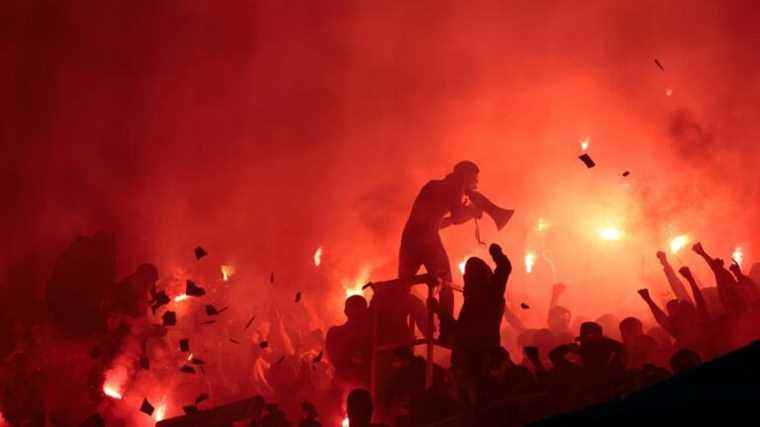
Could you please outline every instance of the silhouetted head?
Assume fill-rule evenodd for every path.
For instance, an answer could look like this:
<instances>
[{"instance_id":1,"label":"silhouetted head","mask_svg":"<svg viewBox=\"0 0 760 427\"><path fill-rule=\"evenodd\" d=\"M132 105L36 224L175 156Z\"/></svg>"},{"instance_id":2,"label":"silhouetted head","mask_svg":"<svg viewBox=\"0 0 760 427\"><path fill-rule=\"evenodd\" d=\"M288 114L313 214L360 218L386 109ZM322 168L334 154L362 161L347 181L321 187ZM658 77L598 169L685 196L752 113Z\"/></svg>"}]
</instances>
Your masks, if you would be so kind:
<instances>
[{"instance_id":1,"label":"silhouetted head","mask_svg":"<svg viewBox=\"0 0 760 427\"><path fill-rule=\"evenodd\" d=\"M477 257L470 257L465 264L465 271L464 276L465 287L479 286L485 283L489 283L493 275L492 270L485 261Z\"/></svg>"},{"instance_id":2,"label":"silhouetted head","mask_svg":"<svg viewBox=\"0 0 760 427\"><path fill-rule=\"evenodd\" d=\"M344 312L346 316L349 320L355 320L361 318L367 312L368 308L368 304L366 300L363 296L359 295L353 295L346 299L344 308Z\"/></svg>"},{"instance_id":3,"label":"silhouetted head","mask_svg":"<svg viewBox=\"0 0 760 427\"><path fill-rule=\"evenodd\" d=\"M477 189L479 169L475 163L470 161L461 161L454 166L454 169L449 176L461 183L465 191L471 191Z\"/></svg>"},{"instance_id":4,"label":"silhouetted head","mask_svg":"<svg viewBox=\"0 0 760 427\"><path fill-rule=\"evenodd\" d=\"M372 396L368 390L360 388L356 388L350 392L347 398L347 413L349 420L349 425L352 427L369 425L371 421L374 408L373 409Z\"/></svg>"},{"instance_id":5,"label":"silhouetted head","mask_svg":"<svg viewBox=\"0 0 760 427\"><path fill-rule=\"evenodd\" d=\"M583 322L580 327L580 334L579 338L581 342L588 341L592 341L600 339L603 337L603 331L602 326L595 322Z\"/></svg>"},{"instance_id":6,"label":"silhouetted head","mask_svg":"<svg viewBox=\"0 0 760 427\"><path fill-rule=\"evenodd\" d=\"M696 367L700 365L702 361L698 353L689 349L681 349L672 355L670 362L672 370L675 374L678 374Z\"/></svg>"},{"instance_id":7,"label":"silhouetted head","mask_svg":"<svg viewBox=\"0 0 760 427\"><path fill-rule=\"evenodd\" d=\"M619 326L619 330L622 338L624 342L629 342L633 339L639 336L643 335L643 326L642 322L638 319L634 317L627 317L620 322Z\"/></svg>"},{"instance_id":8,"label":"silhouetted head","mask_svg":"<svg viewBox=\"0 0 760 427\"><path fill-rule=\"evenodd\" d=\"M555 332L561 332L569 330L570 323L572 315L570 310L565 307L561 306L555 306L550 309L548 319L548 325L549 329Z\"/></svg>"}]
</instances>

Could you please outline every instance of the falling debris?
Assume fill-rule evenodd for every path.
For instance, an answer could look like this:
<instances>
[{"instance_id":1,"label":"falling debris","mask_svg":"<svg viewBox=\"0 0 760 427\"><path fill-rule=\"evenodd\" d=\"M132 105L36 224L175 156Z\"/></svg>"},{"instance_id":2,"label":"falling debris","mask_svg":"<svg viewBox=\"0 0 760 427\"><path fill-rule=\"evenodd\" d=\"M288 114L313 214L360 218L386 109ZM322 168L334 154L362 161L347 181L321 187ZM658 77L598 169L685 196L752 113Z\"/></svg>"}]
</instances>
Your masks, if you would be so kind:
<instances>
[{"instance_id":1,"label":"falling debris","mask_svg":"<svg viewBox=\"0 0 760 427\"><path fill-rule=\"evenodd\" d=\"M203 325L213 324L216 323L216 320L210 320L202 322Z\"/></svg>"},{"instance_id":2,"label":"falling debris","mask_svg":"<svg viewBox=\"0 0 760 427\"><path fill-rule=\"evenodd\" d=\"M320 351L318 355L311 361L314 363L320 363L322 359L324 351L323 349L322 351Z\"/></svg>"},{"instance_id":3,"label":"falling debris","mask_svg":"<svg viewBox=\"0 0 760 427\"><path fill-rule=\"evenodd\" d=\"M248 329L254 321L256 317L255 315L251 317L251 318L247 323L244 329L244 331Z\"/></svg>"},{"instance_id":4,"label":"falling debris","mask_svg":"<svg viewBox=\"0 0 760 427\"><path fill-rule=\"evenodd\" d=\"M298 303L301 299L301 292L299 292L301 291L297 292L295 298L295 302Z\"/></svg>"},{"instance_id":5,"label":"falling debris","mask_svg":"<svg viewBox=\"0 0 760 427\"><path fill-rule=\"evenodd\" d=\"M202 359L196 358L192 358L191 363L195 365L204 365L205 363Z\"/></svg>"},{"instance_id":6,"label":"falling debris","mask_svg":"<svg viewBox=\"0 0 760 427\"><path fill-rule=\"evenodd\" d=\"M655 64L663 71L664 71L664 68L658 59L654 59Z\"/></svg>"},{"instance_id":7,"label":"falling debris","mask_svg":"<svg viewBox=\"0 0 760 427\"><path fill-rule=\"evenodd\" d=\"M206 305L205 307L205 311L208 316L213 316L218 315L225 311L228 307L225 307L219 310L214 307L216 306L210 305Z\"/></svg>"},{"instance_id":8,"label":"falling debris","mask_svg":"<svg viewBox=\"0 0 760 427\"><path fill-rule=\"evenodd\" d=\"M588 154L585 153L578 157L578 158L583 162L588 169L593 168L596 164Z\"/></svg>"},{"instance_id":9,"label":"falling debris","mask_svg":"<svg viewBox=\"0 0 760 427\"><path fill-rule=\"evenodd\" d=\"M189 345L189 338L184 338L186 339L181 339L179 342L180 350L183 352L187 352L190 350Z\"/></svg>"},{"instance_id":10,"label":"falling debris","mask_svg":"<svg viewBox=\"0 0 760 427\"><path fill-rule=\"evenodd\" d=\"M630 172L629 171L625 171L622 175L624 177L626 177L630 175Z\"/></svg>"},{"instance_id":11,"label":"falling debris","mask_svg":"<svg viewBox=\"0 0 760 427\"><path fill-rule=\"evenodd\" d=\"M205 289L199 286L191 280L187 280L186 285L186 290L185 294L189 296L199 297L204 295L206 294Z\"/></svg>"},{"instance_id":12,"label":"falling debris","mask_svg":"<svg viewBox=\"0 0 760 427\"><path fill-rule=\"evenodd\" d=\"M318 267L320 266L321 262L322 253L323 253L322 247L319 247L314 254L313 258L314 262L314 265Z\"/></svg>"},{"instance_id":13,"label":"falling debris","mask_svg":"<svg viewBox=\"0 0 760 427\"><path fill-rule=\"evenodd\" d=\"M263 349L267 348L269 345L268 341L262 341L259 343L259 347Z\"/></svg>"},{"instance_id":14,"label":"falling debris","mask_svg":"<svg viewBox=\"0 0 760 427\"><path fill-rule=\"evenodd\" d=\"M140 407L140 411L148 415L148 416L152 416L153 413L155 409L149 402L145 397Z\"/></svg>"},{"instance_id":15,"label":"falling debris","mask_svg":"<svg viewBox=\"0 0 760 427\"><path fill-rule=\"evenodd\" d=\"M164 327L165 326L172 326L176 325L177 320L176 315L176 313L172 311L168 311L163 314L162 319Z\"/></svg>"},{"instance_id":16,"label":"falling debris","mask_svg":"<svg viewBox=\"0 0 760 427\"><path fill-rule=\"evenodd\" d=\"M181 372L189 374L194 374L196 373L195 369L191 366L187 365L185 365L180 368L180 370Z\"/></svg>"},{"instance_id":17,"label":"falling debris","mask_svg":"<svg viewBox=\"0 0 760 427\"><path fill-rule=\"evenodd\" d=\"M196 259L199 260L208 254L201 246L197 246L194 251Z\"/></svg>"},{"instance_id":18,"label":"falling debris","mask_svg":"<svg viewBox=\"0 0 760 427\"><path fill-rule=\"evenodd\" d=\"M525 303L521 303L520 306L523 309L529 309L530 307L529 305Z\"/></svg>"}]
</instances>

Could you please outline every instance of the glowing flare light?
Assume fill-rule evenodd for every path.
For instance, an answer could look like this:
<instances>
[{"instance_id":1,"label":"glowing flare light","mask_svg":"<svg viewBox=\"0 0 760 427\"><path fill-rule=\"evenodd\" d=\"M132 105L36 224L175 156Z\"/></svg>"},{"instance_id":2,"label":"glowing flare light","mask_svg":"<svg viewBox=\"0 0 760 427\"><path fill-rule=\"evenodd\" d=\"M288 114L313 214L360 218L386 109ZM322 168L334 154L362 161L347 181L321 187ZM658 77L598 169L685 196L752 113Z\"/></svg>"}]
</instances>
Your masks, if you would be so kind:
<instances>
[{"instance_id":1,"label":"glowing flare light","mask_svg":"<svg viewBox=\"0 0 760 427\"><path fill-rule=\"evenodd\" d=\"M588 150L591 140L589 137L584 137L580 142L581 150L584 151Z\"/></svg>"},{"instance_id":2,"label":"glowing flare light","mask_svg":"<svg viewBox=\"0 0 760 427\"><path fill-rule=\"evenodd\" d=\"M345 417L342 422L341 425L341 427L349 427L350 425L350 423L348 417Z\"/></svg>"},{"instance_id":3,"label":"glowing flare light","mask_svg":"<svg viewBox=\"0 0 760 427\"><path fill-rule=\"evenodd\" d=\"M321 263L321 259L323 251L322 247L319 247L314 254L313 258L315 267L316 266L319 267Z\"/></svg>"},{"instance_id":4,"label":"glowing flare light","mask_svg":"<svg viewBox=\"0 0 760 427\"><path fill-rule=\"evenodd\" d=\"M619 240L623 237L623 233L620 229L613 227L607 227L600 230L599 233L600 238L604 240L613 241Z\"/></svg>"},{"instance_id":5,"label":"glowing flare light","mask_svg":"<svg viewBox=\"0 0 760 427\"><path fill-rule=\"evenodd\" d=\"M527 252L524 259L525 265L526 273L530 274L532 272L535 265L536 259L536 254L533 252Z\"/></svg>"},{"instance_id":6,"label":"glowing flare light","mask_svg":"<svg viewBox=\"0 0 760 427\"><path fill-rule=\"evenodd\" d=\"M685 246L689 243L689 239L688 235L680 235L675 237L670 241L670 245L671 253L675 254L681 250Z\"/></svg>"},{"instance_id":7,"label":"glowing flare light","mask_svg":"<svg viewBox=\"0 0 760 427\"><path fill-rule=\"evenodd\" d=\"M461 274L464 274L467 260L470 257L465 257L458 265L459 270Z\"/></svg>"},{"instance_id":8,"label":"glowing flare light","mask_svg":"<svg viewBox=\"0 0 760 427\"><path fill-rule=\"evenodd\" d=\"M180 295L177 296L173 298L175 302L180 302L186 300L188 297L188 295L184 294Z\"/></svg>"},{"instance_id":9,"label":"glowing flare light","mask_svg":"<svg viewBox=\"0 0 760 427\"><path fill-rule=\"evenodd\" d=\"M538 232L542 232L548 229L549 228L549 224L545 222L546 221L542 218L539 218L538 221L536 228L536 229Z\"/></svg>"},{"instance_id":10,"label":"glowing flare light","mask_svg":"<svg viewBox=\"0 0 760 427\"><path fill-rule=\"evenodd\" d=\"M732 254L732 258L737 264L741 266L743 259L744 256L743 251L741 247L736 247Z\"/></svg>"},{"instance_id":11,"label":"glowing flare light","mask_svg":"<svg viewBox=\"0 0 760 427\"><path fill-rule=\"evenodd\" d=\"M164 404L157 407L154 414L156 422L160 422L161 421L165 418L166 406L165 404Z\"/></svg>"},{"instance_id":12,"label":"glowing flare light","mask_svg":"<svg viewBox=\"0 0 760 427\"><path fill-rule=\"evenodd\" d=\"M104 384L103 389L103 393L107 396L118 400L122 399L122 395L121 394L115 386L107 384Z\"/></svg>"},{"instance_id":13,"label":"glowing flare light","mask_svg":"<svg viewBox=\"0 0 760 427\"><path fill-rule=\"evenodd\" d=\"M230 278L233 274L235 270L233 269L235 268L230 265L221 265L220 268L222 276L223 281L229 281Z\"/></svg>"}]
</instances>

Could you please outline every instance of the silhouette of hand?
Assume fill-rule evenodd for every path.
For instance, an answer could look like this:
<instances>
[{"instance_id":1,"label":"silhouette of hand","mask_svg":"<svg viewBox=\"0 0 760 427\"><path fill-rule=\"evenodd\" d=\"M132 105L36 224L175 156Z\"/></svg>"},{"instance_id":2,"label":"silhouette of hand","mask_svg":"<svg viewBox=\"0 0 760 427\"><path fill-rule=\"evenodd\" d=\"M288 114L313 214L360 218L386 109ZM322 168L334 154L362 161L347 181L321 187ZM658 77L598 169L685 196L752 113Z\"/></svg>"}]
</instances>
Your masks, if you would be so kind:
<instances>
[{"instance_id":1,"label":"silhouette of hand","mask_svg":"<svg viewBox=\"0 0 760 427\"><path fill-rule=\"evenodd\" d=\"M650 298L649 290L647 289L642 289L638 290L639 295L645 300L649 300Z\"/></svg>"},{"instance_id":2,"label":"silhouette of hand","mask_svg":"<svg viewBox=\"0 0 760 427\"><path fill-rule=\"evenodd\" d=\"M658 258L663 265L663 266L667 264L668 261L665 252L661 251L658 251L657 254L656 254Z\"/></svg>"},{"instance_id":3,"label":"silhouette of hand","mask_svg":"<svg viewBox=\"0 0 760 427\"><path fill-rule=\"evenodd\" d=\"M732 260L732 262L730 266L729 267L730 271L737 275L737 276L742 274L741 266L735 261L737 260Z\"/></svg>"},{"instance_id":4,"label":"silhouette of hand","mask_svg":"<svg viewBox=\"0 0 760 427\"><path fill-rule=\"evenodd\" d=\"M692 280L694 278L693 277L688 267L684 266L678 270L680 274L688 280Z\"/></svg>"},{"instance_id":5,"label":"silhouette of hand","mask_svg":"<svg viewBox=\"0 0 760 427\"><path fill-rule=\"evenodd\" d=\"M701 244L701 242L697 242L692 246L692 250L696 253L702 255L705 253L705 252Z\"/></svg>"},{"instance_id":6,"label":"silhouette of hand","mask_svg":"<svg viewBox=\"0 0 760 427\"><path fill-rule=\"evenodd\" d=\"M561 295L566 289L566 285L565 284L560 282L561 283L555 283L553 286L553 294L557 296Z\"/></svg>"},{"instance_id":7,"label":"silhouette of hand","mask_svg":"<svg viewBox=\"0 0 760 427\"><path fill-rule=\"evenodd\" d=\"M498 244L492 243L489 248L489 252L494 258L500 255L503 255L502 249Z\"/></svg>"}]
</instances>

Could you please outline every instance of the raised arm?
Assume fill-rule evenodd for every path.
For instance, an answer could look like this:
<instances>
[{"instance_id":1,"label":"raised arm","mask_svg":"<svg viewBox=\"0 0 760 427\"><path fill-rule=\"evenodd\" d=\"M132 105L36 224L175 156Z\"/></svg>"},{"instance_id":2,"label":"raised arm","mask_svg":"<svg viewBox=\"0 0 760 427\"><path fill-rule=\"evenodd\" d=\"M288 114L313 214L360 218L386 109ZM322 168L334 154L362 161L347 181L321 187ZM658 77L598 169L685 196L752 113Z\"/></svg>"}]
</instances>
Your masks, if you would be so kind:
<instances>
[{"instance_id":1,"label":"raised arm","mask_svg":"<svg viewBox=\"0 0 760 427\"><path fill-rule=\"evenodd\" d=\"M704 321L709 321L710 317L705 300L701 291L697 285L696 281L688 268L684 266L679 269L679 273L686 279L689 284L696 303L697 310L701 319Z\"/></svg>"},{"instance_id":2,"label":"raised arm","mask_svg":"<svg viewBox=\"0 0 760 427\"><path fill-rule=\"evenodd\" d=\"M760 296L760 291L756 283L748 276L743 273L739 264L734 260L732 260L732 263L729 268L736 278L738 284L746 294L746 297L751 301L757 300Z\"/></svg>"},{"instance_id":3,"label":"raised arm","mask_svg":"<svg viewBox=\"0 0 760 427\"><path fill-rule=\"evenodd\" d=\"M662 327L672 336L674 336L674 331L671 323L669 318L667 314L661 310L651 298L648 289L640 289L638 292L641 297L646 302L655 318L658 324Z\"/></svg>"},{"instance_id":4,"label":"raised arm","mask_svg":"<svg viewBox=\"0 0 760 427\"><path fill-rule=\"evenodd\" d=\"M657 256L661 263L666 277L677 299L693 303L693 302L689 296L684 285L675 273L674 268L670 265L665 253L661 251L657 251Z\"/></svg>"},{"instance_id":5,"label":"raised arm","mask_svg":"<svg viewBox=\"0 0 760 427\"><path fill-rule=\"evenodd\" d=\"M496 287L496 291L499 295L503 295L505 291L507 281L512 270L512 266L510 261L506 255L502 252L502 248L497 244L490 244L489 251L496 265L496 268L494 272L494 284Z\"/></svg>"}]
</instances>

